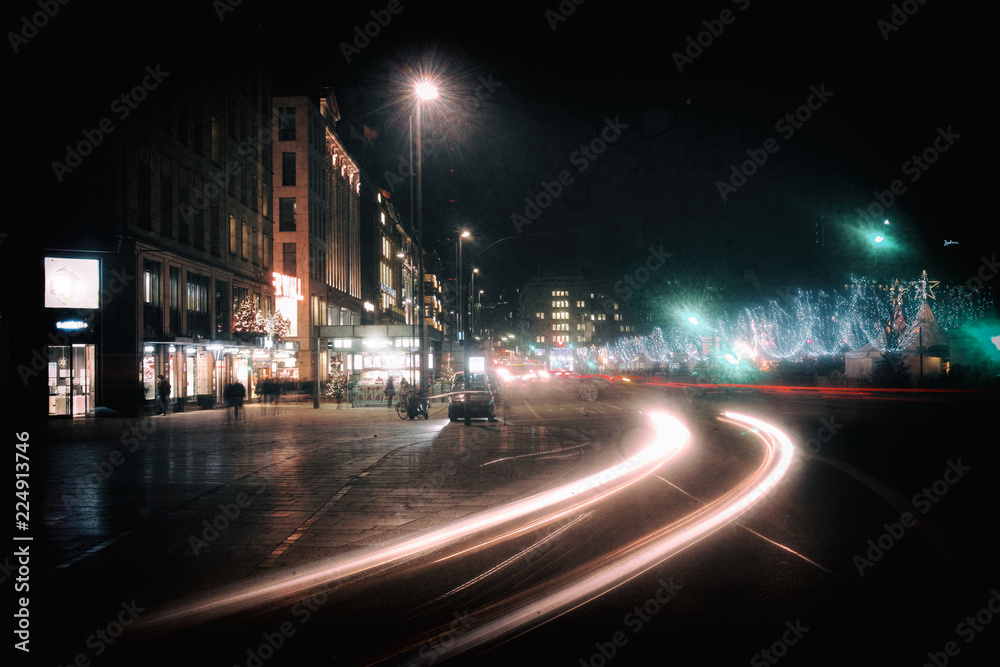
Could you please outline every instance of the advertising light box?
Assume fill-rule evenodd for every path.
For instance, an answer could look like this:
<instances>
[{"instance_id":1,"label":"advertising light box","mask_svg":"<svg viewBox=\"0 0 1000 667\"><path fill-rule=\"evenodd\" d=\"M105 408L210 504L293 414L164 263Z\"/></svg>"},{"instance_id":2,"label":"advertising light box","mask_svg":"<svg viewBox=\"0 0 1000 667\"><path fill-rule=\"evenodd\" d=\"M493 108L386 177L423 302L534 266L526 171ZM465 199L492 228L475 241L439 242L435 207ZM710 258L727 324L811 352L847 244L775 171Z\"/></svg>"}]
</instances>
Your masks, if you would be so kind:
<instances>
[{"instance_id":1,"label":"advertising light box","mask_svg":"<svg viewBox=\"0 0 1000 667\"><path fill-rule=\"evenodd\" d=\"M80 259L44 257L45 297L44 304L46 308L96 309L100 307L99 299L100 285L100 265L98 259Z\"/></svg>"}]
</instances>

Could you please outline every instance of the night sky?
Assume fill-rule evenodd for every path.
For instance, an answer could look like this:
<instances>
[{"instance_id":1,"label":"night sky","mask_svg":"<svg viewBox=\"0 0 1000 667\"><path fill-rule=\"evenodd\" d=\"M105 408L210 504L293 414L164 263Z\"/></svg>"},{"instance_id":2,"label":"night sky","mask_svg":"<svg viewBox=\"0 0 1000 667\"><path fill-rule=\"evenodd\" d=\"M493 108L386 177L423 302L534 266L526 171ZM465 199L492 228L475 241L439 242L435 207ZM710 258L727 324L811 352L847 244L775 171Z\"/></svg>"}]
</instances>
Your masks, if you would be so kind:
<instances>
[{"instance_id":1,"label":"night sky","mask_svg":"<svg viewBox=\"0 0 1000 667\"><path fill-rule=\"evenodd\" d=\"M718 282L735 294L752 284L818 286L841 284L850 271L870 265L870 232L877 221L860 216L897 179L905 188L887 212L895 245L879 265L910 277L924 268L961 283L995 252L987 156L993 134L977 121L993 78L985 70L986 20L942 2L801 5L752 1L645 5L599 1L484 4L403 2L390 3L241 3L219 17L209 1L179 7L132 5L114 11L71 2L16 55L7 50L15 81L14 108L45 136L23 175L50 179L51 152L75 138L130 76L150 62L197 62L206 46L228 45L229 34L258 25L268 33L276 54L276 96L333 87L344 116L341 133L377 182L407 153L407 81L424 72L442 82L443 97L424 112L424 136L444 137L424 160L425 237L448 258L451 246L433 241L454 236L455 227L470 228L477 240L466 248L469 259L497 239L519 235L482 255L482 285L489 290L518 287L531 275L577 274L617 281L645 264L651 247L671 253L671 261L644 286L652 292L677 279L694 288ZM567 183L529 225L511 219L522 214L562 173ZM767 159L723 200L719 185L755 155ZM946 136L948 149L923 171L906 162ZM355 29L375 21L373 10L386 22L362 49ZM811 99L816 107L797 128L782 119ZM402 214L409 216L408 184L390 188ZM16 26L35 3L16 3L5 25ZM366 125L379 133L370 144L349 129ZM588 159L579 150L594 140L603 152Z\"/></svg>"}]
</instances>

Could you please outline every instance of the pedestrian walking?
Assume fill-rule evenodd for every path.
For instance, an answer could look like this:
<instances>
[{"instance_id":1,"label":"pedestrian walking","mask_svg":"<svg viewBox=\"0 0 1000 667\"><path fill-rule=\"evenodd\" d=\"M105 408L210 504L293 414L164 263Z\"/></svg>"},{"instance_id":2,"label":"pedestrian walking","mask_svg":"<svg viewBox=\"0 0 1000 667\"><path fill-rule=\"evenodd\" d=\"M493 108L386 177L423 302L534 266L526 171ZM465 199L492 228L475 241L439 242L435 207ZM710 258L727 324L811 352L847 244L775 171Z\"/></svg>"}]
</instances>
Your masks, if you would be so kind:
<instances>
[{"instance_id":1,"label":"pedestrian walking","mask_svg":"<svg viewBox=\"0 0 1000 667\"><path fill-rule=\"evenodd\" d=\"M234 410L234 417L238 422L241 418L243 403L246 396L246 390L243 384L238 379L232 386L232 399Z\"/></svg>"},{"instance_id":2,"label":"pedestrian walking","mask_svg":"<svg viewBox=\"0 0 1000 667\"><path fill-rule=\"evenodd\" d=\"M158 376L159 381L157 387L157 404L158 414L166 415L168 411L168 404L171 388L170 384L162 374Z\"/></svg>"},{"instance_id":3,"label":"pedestrian walking","mask_svg":"<svg viewBox=\"0 0 1000 667\"><path fill-rule=\"evenodd\" d=\"M385 395L387 398L387 407L391 409L392 405L393 398L395 394L394 380L392 376L389 376L388 380L385 387Z\"/></svg>"}]
</instances>

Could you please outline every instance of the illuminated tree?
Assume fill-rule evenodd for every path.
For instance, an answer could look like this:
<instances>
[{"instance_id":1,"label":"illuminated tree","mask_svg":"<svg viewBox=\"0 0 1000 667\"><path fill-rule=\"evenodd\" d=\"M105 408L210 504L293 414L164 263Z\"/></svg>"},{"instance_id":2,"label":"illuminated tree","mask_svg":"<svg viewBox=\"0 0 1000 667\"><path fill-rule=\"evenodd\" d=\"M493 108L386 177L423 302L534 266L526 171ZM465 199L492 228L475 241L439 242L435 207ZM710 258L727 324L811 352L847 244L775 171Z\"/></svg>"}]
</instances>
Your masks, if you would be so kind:
<instances>
[{"instance_id":1,"label":"illuminated tree","mask_svg":"<svg viewBox=\"0 0 1000 667\"><path fill-rule=\"evenodd\" d=\"M254 306L252 298L248 296L241 303L237 312L234 317L233 329L234 333L249 335L266 335L265 326L265 319L260 312Z\"/></svg>"}]
</instances>

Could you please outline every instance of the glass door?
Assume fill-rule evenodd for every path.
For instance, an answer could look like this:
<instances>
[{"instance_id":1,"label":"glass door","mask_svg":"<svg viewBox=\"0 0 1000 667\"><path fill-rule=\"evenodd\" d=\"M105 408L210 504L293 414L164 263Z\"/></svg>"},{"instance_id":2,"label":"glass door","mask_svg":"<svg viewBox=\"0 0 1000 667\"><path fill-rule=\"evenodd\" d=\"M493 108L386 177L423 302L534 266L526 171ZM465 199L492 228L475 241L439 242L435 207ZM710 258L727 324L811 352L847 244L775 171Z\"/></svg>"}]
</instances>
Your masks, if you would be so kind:
<instances>
[{"instance_id":1,"label":"glass door","mask_svg":"<svg viewBox=\"0 0 1000 667\"><path fill-rule=\"evenodd\" d=\"M78 416L93 415L95 411L95 344L75 344L71 346L49 346L48 353L49 416Z\"/></svg>"}]
</instances>

